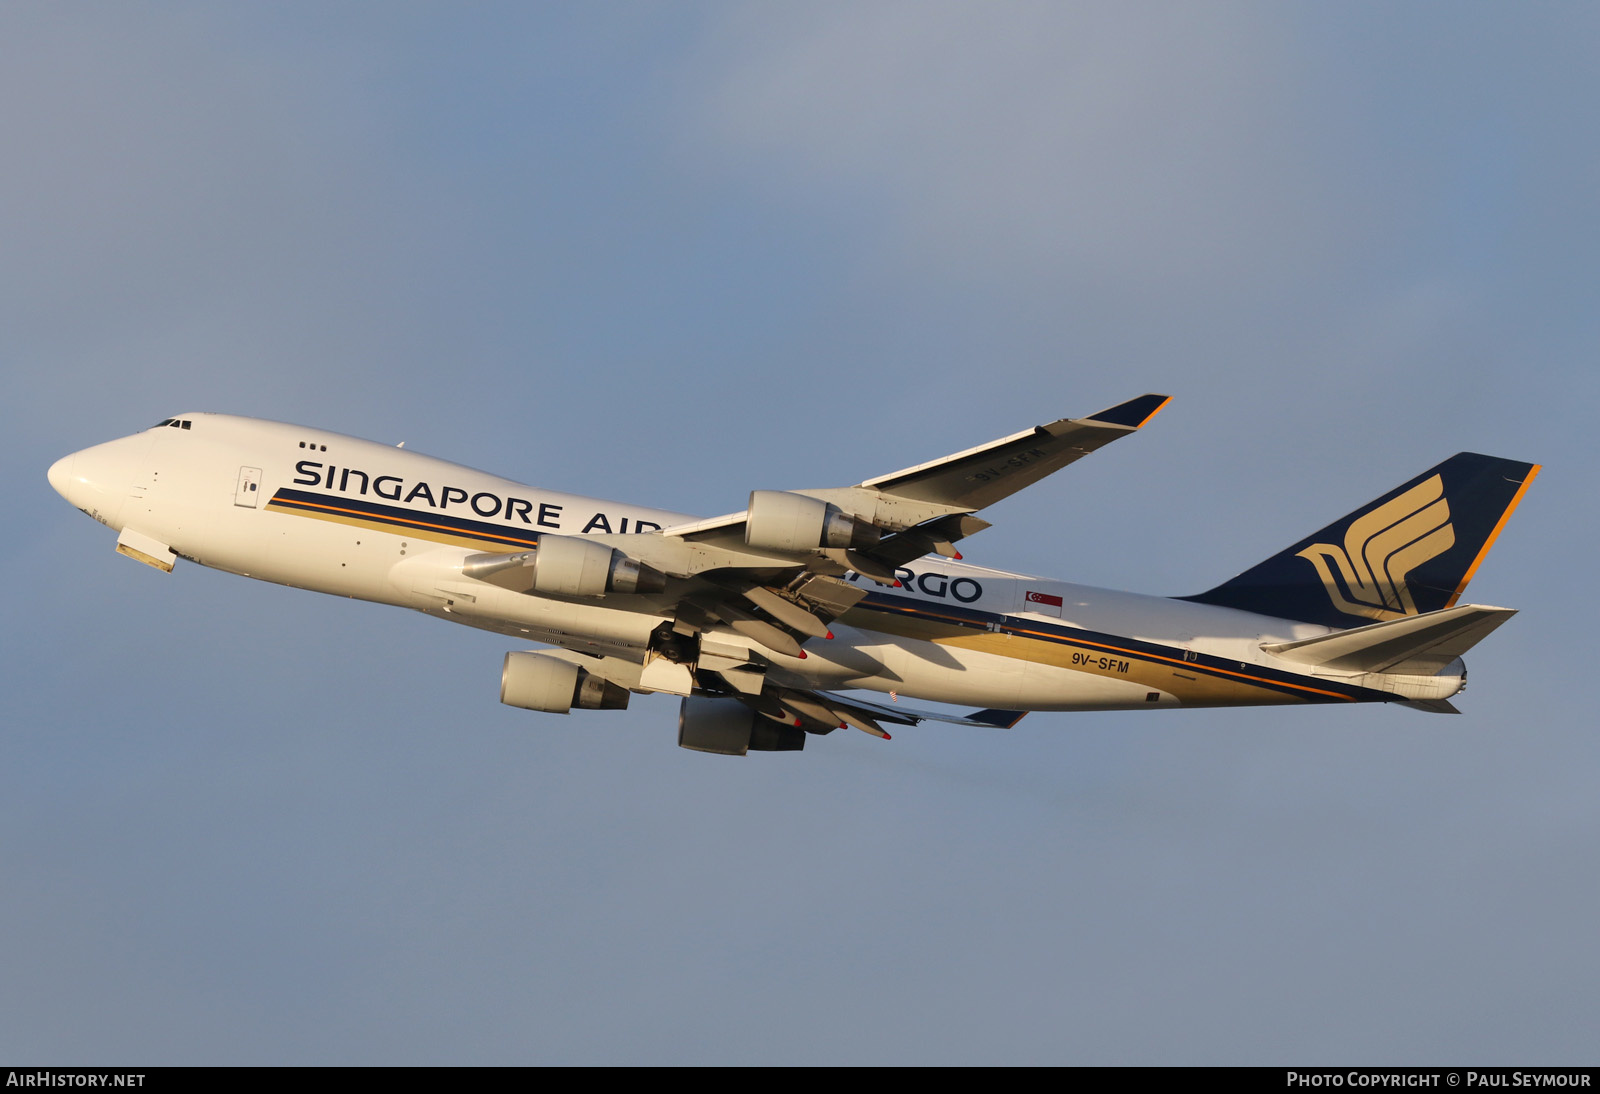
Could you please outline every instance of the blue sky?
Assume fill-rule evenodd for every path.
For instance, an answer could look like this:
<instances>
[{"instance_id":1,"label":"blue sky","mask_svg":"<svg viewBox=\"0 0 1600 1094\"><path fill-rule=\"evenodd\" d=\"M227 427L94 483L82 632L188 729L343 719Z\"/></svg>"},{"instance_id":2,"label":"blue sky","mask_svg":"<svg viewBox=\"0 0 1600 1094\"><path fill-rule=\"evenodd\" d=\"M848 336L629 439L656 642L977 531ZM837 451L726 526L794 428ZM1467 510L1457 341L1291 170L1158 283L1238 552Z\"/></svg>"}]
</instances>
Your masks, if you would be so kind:
<instances>
[{"instance_id":1,"label":"blue sky","mask_svg":"<svg viewBox=\"0 0 1600 1094\"><path fill-rule=\"evenodd\" d=\"M1595 737L1589 707L1596 474L1600 19L1590 5L1002 4L39 5L0 11L0 412L13 522L0 835L0 1053L46 1063L1086 1063L1593 1062L1600 965ZM1547 465L1472 587L1473 599L1524 610L1475 652L1460 718L1383 708L1032 716L1008 733L933 726L881 740L835 733L799 753L726 760L676 749L672 701L641 698L629 712L538 717L495 702L503 640L388 609L268 586L183 565L167 577L112 554L112 537L50 492L43 472L56 457L188 409L257 414L394 442L548 487L711 515L739 508L749 489L841 485L1152 389L1176 399L1145 431L986 513L996 526L963 546L982 565L1170 595L1205 589L1456 451L1477 450Z\"/></svg>"}]
</instances>

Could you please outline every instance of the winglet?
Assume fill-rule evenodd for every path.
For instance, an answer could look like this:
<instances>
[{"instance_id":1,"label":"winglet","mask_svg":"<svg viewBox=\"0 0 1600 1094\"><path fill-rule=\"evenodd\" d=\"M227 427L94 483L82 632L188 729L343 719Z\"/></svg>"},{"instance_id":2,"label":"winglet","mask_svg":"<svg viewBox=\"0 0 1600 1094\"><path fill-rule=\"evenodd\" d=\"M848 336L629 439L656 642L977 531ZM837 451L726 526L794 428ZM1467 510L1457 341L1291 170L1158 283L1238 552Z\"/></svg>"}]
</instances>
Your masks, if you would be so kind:
<instances>
[{"instance_id":1,"label":"winglet","mask_svg":"<svg viewBox=\"0 0 1600 1094\"><path fill-rule=\"evenodd\" d=\"M1084 420L1108 425L1121 426L1131 429L1139 429L1158 413L1170 400L1170 396L1158 394L1145 394L1089 416Z\"/></svg>"}]
</instances>

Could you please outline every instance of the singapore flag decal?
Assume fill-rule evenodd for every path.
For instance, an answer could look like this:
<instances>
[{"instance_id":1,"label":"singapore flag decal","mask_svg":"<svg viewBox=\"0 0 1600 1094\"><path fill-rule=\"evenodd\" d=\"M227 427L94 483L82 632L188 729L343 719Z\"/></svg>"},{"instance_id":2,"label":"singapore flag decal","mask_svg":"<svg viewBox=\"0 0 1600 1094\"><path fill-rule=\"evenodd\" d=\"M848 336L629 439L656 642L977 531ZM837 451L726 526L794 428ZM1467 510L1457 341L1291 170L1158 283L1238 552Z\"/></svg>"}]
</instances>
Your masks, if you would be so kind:
<instances>
[{"instance_id":1,"label":"singapore flag decal","mask_svg":"<svg viewBox=\"0 0 1600 1094\"><path fill-rule=\"evenodd\" d=\"M1027 610L1060 618L1062 615L1063 601L1061 597L1045 593L1028 590L1025 595Z\"/></svg>"}]
</instances>

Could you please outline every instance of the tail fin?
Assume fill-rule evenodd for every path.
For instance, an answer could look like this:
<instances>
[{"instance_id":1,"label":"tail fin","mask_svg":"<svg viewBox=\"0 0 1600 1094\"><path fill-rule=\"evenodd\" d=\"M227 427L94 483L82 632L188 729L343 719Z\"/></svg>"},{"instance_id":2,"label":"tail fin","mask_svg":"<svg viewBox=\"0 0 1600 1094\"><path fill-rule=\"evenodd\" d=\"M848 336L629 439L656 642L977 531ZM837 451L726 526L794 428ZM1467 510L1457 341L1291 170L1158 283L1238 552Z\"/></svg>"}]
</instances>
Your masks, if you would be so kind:
<instances>
[{"instance_id":1,"label":"tail fin","mask_svg":"<svg viewBox=\"0 0 1600 1094\"><path fill-rule=\"evenodd\" d=\"M1183 599L1343 629L1376 621L1400 619L1453 606L1539 469L1538 465L1462 452L1214 589Z\"/></svg>"}]
</instances>

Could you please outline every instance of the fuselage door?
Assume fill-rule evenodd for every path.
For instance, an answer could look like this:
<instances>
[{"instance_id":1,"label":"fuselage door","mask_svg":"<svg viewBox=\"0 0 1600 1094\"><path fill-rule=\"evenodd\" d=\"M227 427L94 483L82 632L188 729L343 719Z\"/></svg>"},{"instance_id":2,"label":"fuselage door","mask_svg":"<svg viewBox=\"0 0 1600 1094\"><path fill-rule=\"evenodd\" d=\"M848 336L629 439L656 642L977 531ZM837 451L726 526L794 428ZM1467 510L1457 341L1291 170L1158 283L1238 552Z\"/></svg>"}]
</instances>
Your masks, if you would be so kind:
<instances>
[{"instance_id":1,"label":"fuselage door","mask_svg":"<svg viewBox=\"0 0 1600 1094\"><path fill-rule=\"evenodd\" d=\"M240 467L234 505L242 507L258 507L259 491L262 475L261 469L252 467Z\"/></svg>"}]
</instances>

